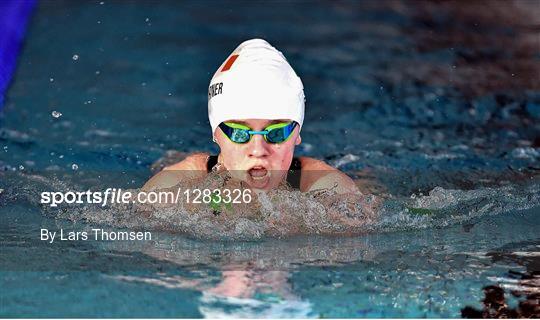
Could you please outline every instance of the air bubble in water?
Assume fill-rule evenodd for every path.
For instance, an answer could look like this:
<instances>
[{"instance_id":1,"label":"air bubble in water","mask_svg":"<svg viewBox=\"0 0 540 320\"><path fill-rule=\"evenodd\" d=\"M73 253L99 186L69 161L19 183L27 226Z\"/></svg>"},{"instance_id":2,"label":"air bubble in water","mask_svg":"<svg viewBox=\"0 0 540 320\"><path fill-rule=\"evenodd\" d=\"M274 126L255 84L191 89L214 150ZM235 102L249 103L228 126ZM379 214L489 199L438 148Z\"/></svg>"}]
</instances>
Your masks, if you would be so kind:
<instances>
[{"instance_id":1,"label":"air bubble in water","mask_svg":"<svg viewBox=\"0 0 540 320\"><path fill-rule=\"evenodd\" d=\"M72 164L71 168L74 170L78 170L78 165L76 164Z\"/></svg>"},{"instance_id":2,"label":"air bubble in water","mask_svg":"<svg viewBox=\"0 0 540 320\"><path fill-rule=\"evenodd\" d=\"M55 110L56 111L52 111L51 115L55 118L58 118L62 116L62 113L59 112Z\"/></svg>"},{"instance_id":3,"label":"air bubble in water","mask_svg":"<svg viewBox=\"0 0 540 320\"><path fill-rule=\"evenodd\" d=\"M22 165L20 165L19 168L19 170L24 170L24 166Z\"/></svg>"},{"instance_id":4,"label":"air bubble in water","mask_svg":"<svg viewBox=\"0 0 540 320\"><path fill-rule=\"evenodd\" d=\"M75 53L72 57L73 60L75 61L79 59L79 56L76 54Z\"/></svg>"}]
</instances>

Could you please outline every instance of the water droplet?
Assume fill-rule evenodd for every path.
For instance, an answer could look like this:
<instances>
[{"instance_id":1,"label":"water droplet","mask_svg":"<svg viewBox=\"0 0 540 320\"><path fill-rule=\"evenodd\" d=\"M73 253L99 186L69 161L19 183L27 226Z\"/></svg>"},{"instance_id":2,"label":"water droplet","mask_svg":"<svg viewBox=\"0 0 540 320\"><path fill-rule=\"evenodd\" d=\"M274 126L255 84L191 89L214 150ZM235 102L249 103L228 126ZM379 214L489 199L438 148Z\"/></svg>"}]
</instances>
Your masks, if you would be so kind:
<instances>
[{"instance_id":1,"label":"water droplet","mask_svg":"<svg viewBox=\"0 0 540 320\"><path fill-rule=\"evenodd\" d=\"M50 82L54 82L54 78L50 78L49 80Z\"/></svg>"},{"instance_id":2,"label":"water droplet","mask_svg":"<svg viewBox=\"0 0 540 320\"><path fill-rule=\"evenodd\" d=\"M55 110L54 111L53 110L51 114L54 118L58 118L62 116L62 113L59 112Z\"/></svg>"},{"instance_id":3,"label":"water droplet","mask_svg":"<svg viewBox=\"0 0 540 320\"><path fill-rule=\"evenodd\" d=\"M79 56L76 54L75 53L72 57L73 60L75 61L79 59Z\"/></svg>"},{"instance_id":4,"label":"water droplet","mask_svg":"<svg viewBox=\"0 0 540 320\"><path fill-rule=\"evenodd\" d=\"M94 72L96 73L94 74L99 75L100 73L100 71L98 70Z\"/></svg>"},{"instance_id":5,"label":"water droplet","mask_svg":"<svg viewBox=\"0 0 540 320\"><path fill-rule=\"evenodd\" d=\"M72 164L72 166L71 166L73 170L78 170L78 165L76 164Z\"/></svg>"},{"instance_id":6,"label":"water droplet","mask_svg":"<svg viewBox=\"0 0 540 320\"><path fill-rule=\"evenodd\" d=\"M97 24L101 24L101 20L100 22L98 19Z\"/></svg>"},{"instance_id":7,"label":"water droplet","mask_svg":"<svg viewBox=\"0 0 540 320\"><path fill-rule=\"evenodd\" d=\"M149 22L150 20L151 19L147 18L146 17L145 22Z\"/></svg>"},{"instance_id":8,"label":"water droplet","mask_svg":"<svg viewBox=\"0 0 540 320\"><path fill-rule=\"evenodd\" d=\"M60 155L59 158L62 159L64 158L64 155Z\"/></svg>"},{"instance_id":9,"label":"water droplet","mask_svg":"<svg viewBox=\"0 0 540 320\"><path fill-rule=\"evenodd\" d=\"M19 168L19 170L24 170L24 166L22 165L20 165Z\"/></svg>"},{"instance_id":10,"label":"water droplet","mask_svg":"<svg viewBox=\"0 0 540 320\"><path fill-rule=\"evenodd\" d=\"M172 92L171 94L169 91L168 96L172 96Z\"/></svg>"}]
</instances>

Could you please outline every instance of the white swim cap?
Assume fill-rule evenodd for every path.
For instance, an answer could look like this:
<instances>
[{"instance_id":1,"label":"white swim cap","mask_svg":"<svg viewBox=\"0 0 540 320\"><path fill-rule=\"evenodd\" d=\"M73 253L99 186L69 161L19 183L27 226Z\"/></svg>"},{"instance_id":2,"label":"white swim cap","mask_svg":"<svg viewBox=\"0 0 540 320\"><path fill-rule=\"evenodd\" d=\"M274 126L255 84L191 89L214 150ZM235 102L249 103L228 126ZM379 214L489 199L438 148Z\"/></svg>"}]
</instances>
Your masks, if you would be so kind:
<instances>
[{"instance_id":1,"label":"white swim cap","mask_svg":"<svg viewBox=\"0 0 540 320\"><path fill-rule=\"evenodd\" d=\"M221 122L236 119L290 119L299 123L301 128L304 117L304 95L302 83L281 52L276 49L263 39L251 39L240 44L228 57L219 68L211 79L208 94L208 114L213 134Z\"/></svg>"}]
</instances>

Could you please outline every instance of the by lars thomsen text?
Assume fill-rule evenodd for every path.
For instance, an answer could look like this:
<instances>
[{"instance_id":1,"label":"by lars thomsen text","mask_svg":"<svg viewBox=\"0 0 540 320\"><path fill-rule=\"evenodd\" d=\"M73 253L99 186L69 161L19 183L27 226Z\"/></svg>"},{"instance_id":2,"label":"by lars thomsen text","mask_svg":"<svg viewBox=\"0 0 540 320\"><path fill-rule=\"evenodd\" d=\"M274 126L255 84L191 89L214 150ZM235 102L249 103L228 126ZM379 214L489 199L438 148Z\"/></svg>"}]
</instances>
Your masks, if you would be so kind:
<instances>
[{"instance_id":1,"label":"by lars thomsen text","mask_svg":"<svg viewBox=\"0 0 540 320\"><path fill-rule=\"evenodd\" d=\"M91 229L90 232L86 231L67 231L63 229L59 229L58 231L50 231L42 228L40 231L40 240L52 243L57 240L60 241L85 241L89 240L102 241L145 241L152 240L152 236L151 232L133 231L108 231L98 228Z\"/></svg>"}]
</instances>

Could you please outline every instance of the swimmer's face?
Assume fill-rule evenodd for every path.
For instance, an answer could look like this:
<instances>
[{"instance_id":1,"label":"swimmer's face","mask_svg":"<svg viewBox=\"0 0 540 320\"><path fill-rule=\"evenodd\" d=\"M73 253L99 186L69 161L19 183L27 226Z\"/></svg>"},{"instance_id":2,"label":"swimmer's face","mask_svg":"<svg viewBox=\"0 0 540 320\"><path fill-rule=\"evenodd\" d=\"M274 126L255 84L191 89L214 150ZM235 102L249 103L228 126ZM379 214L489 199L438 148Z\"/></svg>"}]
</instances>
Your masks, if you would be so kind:
<instances>
[{"instance_id":1,"label":"swimmer's face","mask_svg":"<svg viewBox=\"0 0 540 320\"><path fill-rule=\"evenodd\" d=\"M219 127L215 130L214 137L220 148L221 161L227 170L236 178L246 182L254 189L268 190L278 186L285 176L291 164L295 146L301 143L301 139L299 133L299 126L296 126L290 138L285 142L274 144L266 142L263 136L258 134L252 136L249 142L242 144L232 142L223 132ZM256 131L262 131L270 125L278 123L291 122L291 120L284 119L276 120L252 119L234 120L226 121L244 125Z\"/></svg>"}]
</instances>

